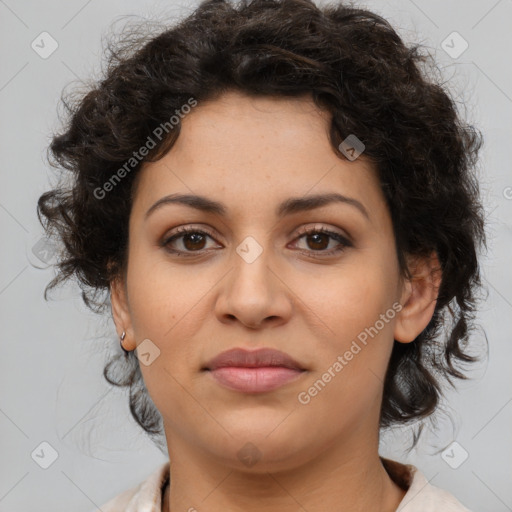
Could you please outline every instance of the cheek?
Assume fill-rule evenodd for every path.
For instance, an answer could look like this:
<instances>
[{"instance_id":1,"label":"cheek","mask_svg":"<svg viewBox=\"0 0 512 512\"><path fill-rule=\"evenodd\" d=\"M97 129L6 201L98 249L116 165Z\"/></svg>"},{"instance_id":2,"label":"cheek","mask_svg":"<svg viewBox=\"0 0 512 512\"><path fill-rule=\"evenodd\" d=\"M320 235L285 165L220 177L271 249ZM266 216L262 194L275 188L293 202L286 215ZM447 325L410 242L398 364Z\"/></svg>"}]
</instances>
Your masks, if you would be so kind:
<instances>
[{"instance_id":1,"label":"cheek","mask_svg":"<svg viewBox=\"0 0 512 512\"><path fill-rule=\"evenodd\" d=\"M188 395L184 391L183 384L189 381L193 363L197 358L197 348L190 341L202 323L198 316L201 311L197 306L199 299L211 288L211 284L192 280L182 272L178 272L166 262L142 250L135 250L131 253L128 268L127 283L131 320L137 344L148 338L157 346L160 353L150 365L139 363L145 385L152 400L168 424L178 429L181 425L175 425L175 418L186 417L191 414L190 410L193 406Z\"/></svg>"},{"instance_id":2,"label":"cheek","mask_svg":"<svg viewBox=\"0 0 512 512\"><path fill-rule=\"evenodd\" d=\"M297 292L306 307L323 322L327 334L338 336L341 332L344 339L356 336L361 330L374 324L376 320L390 308L393 302L395 286L393 272L388 268L383 268L360 257L359 260L319 279L315 278L312 282L303 281Z\"/></svg>"},{"instance_id":3,"label":"cheek","mask_svg":"<svg viewBox=\"0 0 512 512\"><path fill-rule=\"evenodd\" d=\"M372 378L378 388L379 383L376 376L383 377L393 344L393 331L396 313L392 306L395 300L396 280L398 276L394 269L393 252L385 253L381 252L377 259L375 251L367 251L350 260L347 264L314 283L303 283L298 294L305 305L301 314L310 316L309 324L315 323L315 334L318 351L316 355L317 364L315 376L321 375L328 371L335 371L332 367L341 355L343 370L336 372L337 378L331 388L360 388L362 384L368 389L368 377Z\"/></svg>"},{"instance_id":4,"label":"cheek","mask_svg":"<svg viewBox=\"0 0 512 512\"><path fill-rule=\"evenodd\" d=\"M147 241L131 247L128 267L127 282L130 311L136 334L143 336L161 339L191 309L193 303L200 291L197 287L197 282L191 281L165 259L164 251L153 247L147 247Z\"/></svg>"},{"instance_id":5,"label":"cheek","mask_svg":"<svg viewBox=\"0 0 512 512\"><path fill-rule=\"evenodd\" d=\"M314 310L319 313L323 325L327 325L329 329L324 329L325 337L317 335L314 371L301 391L300 404L306 404L304 410L311 417L319 418L326 423L331 423L334 429L342 425L354 427L367 412L378 410L384 378L393 342L393 329L395 312L392 307L393 297L390 291L390 280L378 269L372 272L361 272L353 269L345 275L340 274L337 280L332 279L328 280L329 285L322 288L322 292L310 295Z\"/></svg>"},{"instance_id":6,"label":"cheek","mask_svg":"<svg viewBox=\"0 0 512 512\"><path fill-rule=\"evenodd\" d=\"M149 338L165 354L166 366L174 362L187 360L192 354L192 345L190 341L205 320L198 317L203 313L199 303L213 286L208 279L194 279L192 273L181 272L160 257L155 258L155 254L146 254L141 250L134 250L128 267L127 284L131 319L137 343ZM172 371L181 371L178 364Z\"/></svg>"}]
</instances>

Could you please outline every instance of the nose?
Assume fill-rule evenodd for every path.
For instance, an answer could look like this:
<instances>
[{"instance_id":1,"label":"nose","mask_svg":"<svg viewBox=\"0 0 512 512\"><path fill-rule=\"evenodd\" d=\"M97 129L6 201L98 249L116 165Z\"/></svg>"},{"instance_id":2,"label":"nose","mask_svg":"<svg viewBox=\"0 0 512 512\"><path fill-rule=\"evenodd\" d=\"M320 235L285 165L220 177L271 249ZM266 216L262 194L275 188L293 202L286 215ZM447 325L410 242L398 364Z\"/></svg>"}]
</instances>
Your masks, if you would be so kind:
<instances>
[{"instance_id":1,"label":"nose","mask_svg":"<svg viewBox=\"0 0 512 512\"><path fill-rule=\"evenodd\" d=\"M293 308L292 293L284 280L276 261L271 259L271 249L263 249L255 258L253 253L249 258L243 250L245 246L241 243L234 258L234 265L225 280L215 306L215 312L220 322L231 323L239 322L249 329L256 329L271 325L277 326L289 321Z\"/></svg>"}]
</instances>

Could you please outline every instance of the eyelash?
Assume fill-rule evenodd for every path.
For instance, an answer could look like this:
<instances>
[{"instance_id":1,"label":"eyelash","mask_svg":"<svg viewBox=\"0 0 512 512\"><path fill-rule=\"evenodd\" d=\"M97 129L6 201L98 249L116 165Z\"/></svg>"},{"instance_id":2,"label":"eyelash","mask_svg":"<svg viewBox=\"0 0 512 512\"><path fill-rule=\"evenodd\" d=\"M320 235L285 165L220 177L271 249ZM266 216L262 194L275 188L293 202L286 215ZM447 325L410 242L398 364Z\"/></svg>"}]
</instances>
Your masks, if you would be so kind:
<instances>
[{"instance_id":1,"label":"eyelash","mask_svg":"<svg viewBox=\"0 0 512 512\"><path fill-rule=\"evenodd\" d=\"M348 247L354 246L347 238L337 233L322 227L320 228L306 228L300 231L297 237L299 239L305 236L315 234L325 234L340 243L342 246L328 251L323 250L315 251L300 250L298 251L309 256L319 258L328 257L343 251ZM164 248L169 252L178 256L192 257L206 250L190 251L190 252L172 249L169 247L170 243L184 236L184 235L193 233L196 234L207 235L214 240L214 235L205 228L200 229L192 227L180 227L172 236L164 238L159 245Z\"/></svg>"}]
</instances>

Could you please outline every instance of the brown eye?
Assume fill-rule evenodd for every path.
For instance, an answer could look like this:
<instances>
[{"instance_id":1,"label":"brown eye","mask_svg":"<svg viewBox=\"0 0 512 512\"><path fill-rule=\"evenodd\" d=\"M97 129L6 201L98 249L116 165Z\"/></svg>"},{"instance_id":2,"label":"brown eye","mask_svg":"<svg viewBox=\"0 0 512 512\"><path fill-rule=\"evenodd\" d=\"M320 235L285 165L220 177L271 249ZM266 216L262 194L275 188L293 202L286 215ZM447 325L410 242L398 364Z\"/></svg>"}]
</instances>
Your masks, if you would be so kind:
<instances>
[{"instance_id":1,"label":"brown eye","mask_svg":"<svg viewBox=\"0 0 512 512\"><path fill-rule=\"evenodd\" d=\"M315 257L331 256L332 255L340 252L353 245L347 238L338 233L322 228L310 228L304 230L297 240L305 239L307 247L303 252L307 253ZM331 241L337 242L337 247L334 243L334 248L327 250Z\"/></svg>"},{"instance_id":2,"label":"brown eye","mask_svg":"<svg viewBox=\"0 0 512 512\"><path fill-rule=\"evenodd\" d=\"M204 248L205 239L206 239L204 235L200 233L195 232L183 235L182 235L184 247L188 250L200 250Z\"/></svg>"},{"instance_id":3,"label":"brown eye","mask_svg":"<svg viewBox=\"0 0 512 512\"><path fill-rule=\"evenodd\" d=\"M324 233L314 233L306 235L306 239L308 243L309 248L316 250L320 250L328 248L329 242L330 237Z\"/></svg>"},{"instance_id":4,"label":"brown eye","mask_svg":"<svg viewBox=\"0 0 512 512\"><path fill-rule=\"evenodd\" d=\"M190 228L184 227L178 229L176 233L171 236L164 239L160 244L160 245L173 254L182 255L189 255L186 253L199 253L207 249L205 248L208 238L213 238L212 234L206 231L195 228Z\"/></svg>"}]
</instances>

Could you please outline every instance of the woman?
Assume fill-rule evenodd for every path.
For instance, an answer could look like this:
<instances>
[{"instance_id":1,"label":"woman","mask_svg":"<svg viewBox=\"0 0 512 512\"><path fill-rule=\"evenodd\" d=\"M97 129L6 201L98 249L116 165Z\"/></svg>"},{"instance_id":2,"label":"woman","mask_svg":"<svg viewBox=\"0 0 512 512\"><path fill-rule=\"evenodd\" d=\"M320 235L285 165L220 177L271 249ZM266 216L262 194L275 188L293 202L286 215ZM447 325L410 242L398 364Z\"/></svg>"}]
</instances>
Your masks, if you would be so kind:
<instances>
[{"instance_id":1,"label":"woman","mask_svg":"<svg viewBox=\"0 0 512 512\"><path fill-rule=\"evenodd\" d=\"M441 378L464 377L460 363L472 362L467 343L480 279L477 252L485 240L483 215L473 171L481 141L478 132L462 123L447 92L419 69L425 59L416 47L408 48L385 20L370 12L340 4L319 8L308 0L256 0L233 5L223 0L208 0L183 21L138 46L130 36L112 54L104 80L70 108L69 123L49 148L57 164L71 171L73 180L42 195L37 208L45 228L63 241L59 272L49 289L75 274L83 287L86 303L97 311L109 306L124 352L104 369L110 384L130 387L130 411L143 429L166 448L170 459L145 481L102 505L101 511L357 511L468 511L452 494L430 484L418 468L378 456L379 430L428 417L435 411L442 391Z\"/></svg>"}]
</instances>

